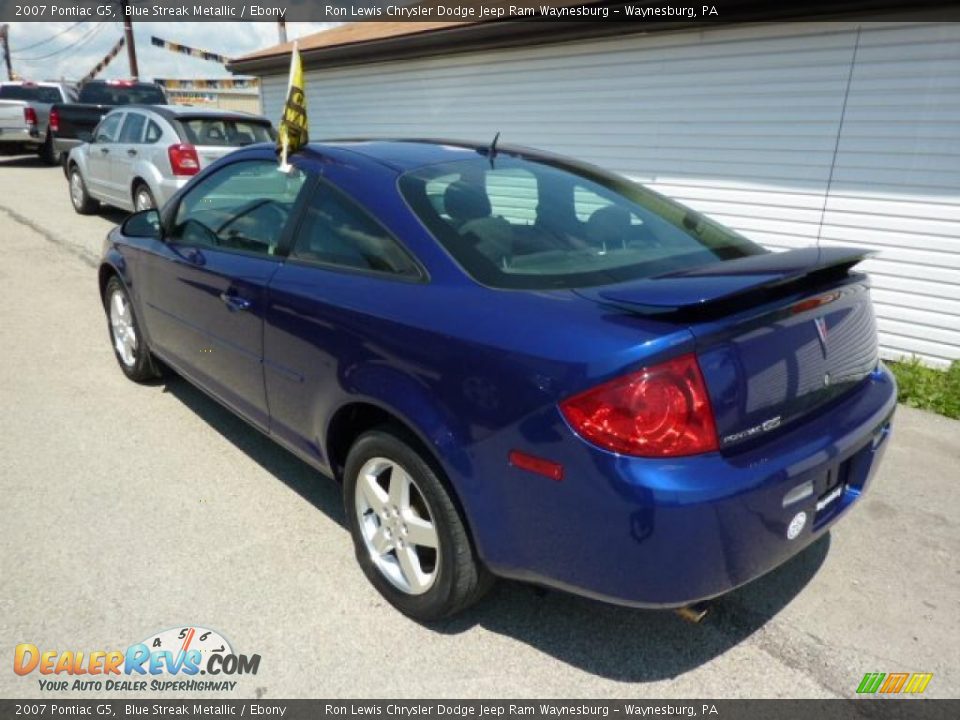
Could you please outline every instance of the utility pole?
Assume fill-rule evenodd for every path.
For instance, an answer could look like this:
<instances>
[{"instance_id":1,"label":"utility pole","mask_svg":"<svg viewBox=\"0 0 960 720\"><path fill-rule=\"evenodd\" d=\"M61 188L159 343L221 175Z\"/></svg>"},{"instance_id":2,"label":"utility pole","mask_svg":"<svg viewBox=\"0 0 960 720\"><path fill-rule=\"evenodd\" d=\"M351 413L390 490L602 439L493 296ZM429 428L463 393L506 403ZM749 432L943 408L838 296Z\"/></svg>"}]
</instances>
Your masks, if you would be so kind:
<instances>
[{"instance_id":1,"label":"utility pole","mask_svg":"<svg viewBox=\"0 0 960 720\"><path fill-rule=\"evenodd\" d=\"M279 42L282 44L287 42L287 38L285 20L281 19L278 22L278 26Z\"/></svg>"},{"instance_id":2,"label":"utility pole","mask_svg":"<svg viewBox=\"0 0 960 720\"><path fill-rule=\"evenodd\" d=\"M12 81L14 78L11 63L9 45L9 24L4 24L0 26L0 43L2 43L3 55L7 70L8 79Z\"/></svg>"},{"instance_id":3,"label":"utility pole","mask_svg":"<svg viewBox=\"0 0 960 720\"><path fill-rule=\"evenodd\" d=\"M133 30L129 12L129 0L122 0L125 43L127 48L130 72L133 80L139 80L139 74Z\"/></svg>"}]
</instances>

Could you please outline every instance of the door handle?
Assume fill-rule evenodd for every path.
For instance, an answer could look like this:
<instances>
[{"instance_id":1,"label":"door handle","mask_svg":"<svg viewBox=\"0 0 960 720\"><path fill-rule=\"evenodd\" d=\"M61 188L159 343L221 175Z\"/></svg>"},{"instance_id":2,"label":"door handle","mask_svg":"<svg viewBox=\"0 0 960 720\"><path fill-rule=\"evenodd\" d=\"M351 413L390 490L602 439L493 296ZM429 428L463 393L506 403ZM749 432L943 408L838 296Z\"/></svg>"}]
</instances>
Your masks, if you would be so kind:
<instances>
[{"instance_id":1,"label":"door handle","mask_svg":"<svg viewBox=\"0 0 960 720\"><path fill-rule=\"evenodd\" d=\"M101 154L107 154L109 153L109 149L107 148L101 148L100 150Z\"/></svg>"},{"instance_id":2,"label":"door handle","mask_svg":"<svg viewBox=\"0 0 960 720\"><path fill-rule=\"evenodd\" d=\"M251 305L250 301L237 295L226 292L222 292L219 296L230 311L243 311L249 309Z\"/></svg>"},{"instance_id":3,"label":"door handle","mask_svg":"<svg viewBox=\"0 0 960 720\"><path fill-rule=\"evenodd\" d=\"M137 150L135 149L128 149L127 152L128 156L136 156L137 154Z\"/></svg>"}]
</instances>

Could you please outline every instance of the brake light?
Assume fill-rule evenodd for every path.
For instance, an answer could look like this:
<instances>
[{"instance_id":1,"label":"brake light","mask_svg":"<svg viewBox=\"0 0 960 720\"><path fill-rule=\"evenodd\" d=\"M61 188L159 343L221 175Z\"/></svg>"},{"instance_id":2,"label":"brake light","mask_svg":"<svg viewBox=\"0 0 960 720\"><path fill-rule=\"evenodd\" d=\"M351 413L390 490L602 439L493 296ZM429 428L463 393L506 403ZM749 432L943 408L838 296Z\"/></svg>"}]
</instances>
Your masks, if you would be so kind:
<instances>
[{"instance_id":1,"label":"brake light","mask_svg":"<svg viewBox=\"0 0 960 720\"><path fill-rule=\"evenodd\" d=\"M168 153L170 164L174 175L187 176L191 176L197 174L200 168L199 163L199 159L195 147L189 144L182 143L169 146Z\"/></svg>"},{"instance_id":2,"label":"brake light","mask_svg":"<svg viewBox=\"0 0 960 720\"><path fill-rule=\"evenodd\" d=\"M49 116L49 125L51 132L55 133L59 132L59 113L57 109L51 109Z\"/></svg>"},{"instance_id":3,"label":"brake light","mask_svg":"<svg viewBox=\"0 0 960 720\"><path fill-rule=\"evenodd\" d=\"M559 406L567 421L576 432L589 441L605 449L624 454L648 457L671 457L698 454L716 450L718 446L714 417L703 377L694 354L688 354L611 381L563 401Z\"/></svg>"},{"instance_id":4,"label":"brake light","mask_svg":"<svg viewBox=\"0 0 960 720\"><path fill-rule=\"evenodd\" d=\"M36 112L34 108L27 106L23 110L25 123L28 125L35 126L38 124Z\"/></svg>"},{"instance_id":5,"label":"brake light","mask_svg":"<svg viewBox=\"0 0 960 720\"><path fill-rule=\"evenodd\" d=\"M832 292L806 299L794 304L790 309L793 314L799 314L822 306L831 303L840 297L840 292Z\"/></svg>"}]
</instances>

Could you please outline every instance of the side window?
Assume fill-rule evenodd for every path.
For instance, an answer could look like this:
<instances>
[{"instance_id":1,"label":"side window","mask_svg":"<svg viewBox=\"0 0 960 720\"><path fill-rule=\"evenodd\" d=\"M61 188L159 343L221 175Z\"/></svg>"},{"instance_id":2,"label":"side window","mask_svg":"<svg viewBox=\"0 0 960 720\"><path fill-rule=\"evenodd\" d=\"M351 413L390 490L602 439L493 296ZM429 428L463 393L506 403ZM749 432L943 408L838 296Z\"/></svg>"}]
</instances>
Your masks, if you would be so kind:
<instances>
[{"instance_id":1,"label":"side window","mask_svg":"<svg viewBox=\"0 0 960 720\"><path fill-rule=\"evenodd\" d=\"M400 275L407 277L419 277L419 270L411 258L392 236L356 204L328 185L322 184L306 209L304 220L299 229L291 257L341 267Z\"/></svg>"},{"instance_id":2,"label":"side window","mask_svg":"<svg viewBox=\"0 0 960 720\"><path fill-rule=\"evenodd\" d=\"M156 123L151 120L147 122L147 126L144 138L144 143L149 144L155 143L162 137L162 130Z\"/></svg>"},{"instance_id":3,"label":"side window","mask_svg":"<svg viewBox=\"0 0 960 720\"><path fill-rule=\"evenodd\" d=\"M119 137L119 143L140 144L146 117L140 114L133 112L128 112Z\"/></svg>"},{"instance_id":4,"label":"side window","mask_svg":"<svg viewBox=\"0 0 960 720\"><path fill-rule=\"evenodd\" d=\"M536 219L536 210L538 202L538 187L537 180L531 172L517 168L495 169L486 172L485 185L493 215L502 217L513 225L533 225Z\"/></svg>"},{"instance_id":5,"label":"side window","mask_svg":"<svg viewBox=\"0 0 960 720\"><path fill-rule=\"evenodd\" d=\"M107 143L114 142L123 114L115 114L105 118L100 122L95 131L94 142L101 143Z\"/></svg>"},{"instance_id":6,"label":"side window","mask_svg":"<svg viewBox=\"0 0 960 720\"><path fill-rule=\"evenodd\" d=\"M278 172L276 161L256 160L238 162L226 166L199 183L184 196L178 207L170 237L172 242L196 246L269 255L274 254L293 206L306 180L306 175L295 168L290 173Z\"/></svg>"}]
</instances>

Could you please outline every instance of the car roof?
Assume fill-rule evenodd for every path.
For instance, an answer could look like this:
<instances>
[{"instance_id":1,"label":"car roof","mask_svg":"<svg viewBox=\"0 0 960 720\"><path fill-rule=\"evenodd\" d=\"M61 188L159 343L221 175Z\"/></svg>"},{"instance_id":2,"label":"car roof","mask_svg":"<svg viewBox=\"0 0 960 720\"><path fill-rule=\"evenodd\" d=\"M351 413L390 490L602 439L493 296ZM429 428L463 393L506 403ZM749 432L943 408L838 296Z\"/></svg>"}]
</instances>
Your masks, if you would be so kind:
<instances>
[{"instance_id":1,"label":"car roof","mask_svg":"<svg viewBox=\"0 0 960 720\"><path fill-rule=\"evenodd\" d=\"M270 122L266 117L242 111L216 109L198 108L188 106L168 105L129 104L115 107L111 112L118 110L129 110L133 109L142 111L153 112L168 120L175 120L183 118L197 119L208 118L214 119L221 118L238 118Z\"/></svg>"},{"instance_id":2,"label":"car roof","mask_svg":"<svg viewBox=\"0 0 960 720\"><path fill-rule=\"evenodd\" d=\"M487 157L490 144L458 140L423 138L391 139L371 138L353 139L349 138L309 143L308 149L322 156L327 149L340 149L354 152L401 172L405 172L428 165ZM525 147L498 143L497 150L505 154L518 155L532 159L561 158Z\"/></svg>"},{"instance_id":3,"label":"car roof","mask_svg":"<svg viewBox=\"0 0 960 720\"><path fill-rule=\"evenodd\" d=\"M26 86L30 87L34 86L39 87L72 87L72 84L67 82L53 81L39 81L18 80L14 81L0 81L0 86Z\"/></svg>"}]
</instances>

